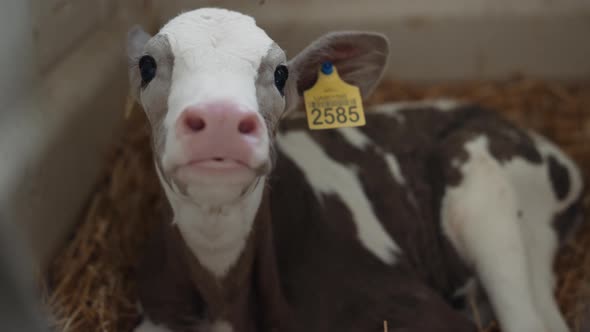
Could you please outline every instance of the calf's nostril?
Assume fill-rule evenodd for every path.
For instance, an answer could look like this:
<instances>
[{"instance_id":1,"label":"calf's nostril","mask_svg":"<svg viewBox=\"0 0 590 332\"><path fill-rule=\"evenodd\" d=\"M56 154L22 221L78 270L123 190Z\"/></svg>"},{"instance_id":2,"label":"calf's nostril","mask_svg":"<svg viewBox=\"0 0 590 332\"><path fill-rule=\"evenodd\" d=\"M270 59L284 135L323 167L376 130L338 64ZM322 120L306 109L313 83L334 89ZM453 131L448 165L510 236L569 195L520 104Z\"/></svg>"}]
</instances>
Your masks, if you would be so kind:
<instances>
[{"instance_id":1,"label":"calf's nostril","mask_svg":"<svg viewBox=\"0 0 590 332\"><path fill-rule=\"evenodd\" d=\"M240 122L238 126L238 131L242 134L251 134L255 132L256 130L257 125L256 120L255 118L250 117L240 121Z\"/></svg>"},{"instance_id":2,"label":"calf's nostril","mask_svg":"<svg viewBox=\"0 0 590 332\"><path fill-rule=\"evenodd\" d=\"M185 119L185 123L187 127L188 128L192 131L196 132L200 131L204 129L206 125L204 120L200 117L196 116L187 116Z\"/></svg>"}]
</instances>

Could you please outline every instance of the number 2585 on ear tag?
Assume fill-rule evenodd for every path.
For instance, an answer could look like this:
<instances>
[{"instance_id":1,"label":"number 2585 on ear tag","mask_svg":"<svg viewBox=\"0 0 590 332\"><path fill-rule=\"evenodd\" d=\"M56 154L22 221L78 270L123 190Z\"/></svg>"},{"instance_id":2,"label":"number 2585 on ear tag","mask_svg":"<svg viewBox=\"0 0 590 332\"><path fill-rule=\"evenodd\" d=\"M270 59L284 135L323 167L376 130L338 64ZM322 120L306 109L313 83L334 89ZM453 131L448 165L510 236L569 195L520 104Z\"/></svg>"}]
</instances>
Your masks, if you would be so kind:
<instances>
[{"instance_id":1,"label":"number 2585 on ear tag","mask_svg":"<svg viewBox=\"0 0 590 332\"><path fill-rule=\"evenodd\" d=\"M358 87L348 84L339 77L336 67L327 61L322 66L318 73L318 78L316 83L311 89L304 91L304 99L309 128L313 130L322 129L328 129L344 127L353 127L365 125L365 118L361 96Z\"/></svg>"}]
</instances>

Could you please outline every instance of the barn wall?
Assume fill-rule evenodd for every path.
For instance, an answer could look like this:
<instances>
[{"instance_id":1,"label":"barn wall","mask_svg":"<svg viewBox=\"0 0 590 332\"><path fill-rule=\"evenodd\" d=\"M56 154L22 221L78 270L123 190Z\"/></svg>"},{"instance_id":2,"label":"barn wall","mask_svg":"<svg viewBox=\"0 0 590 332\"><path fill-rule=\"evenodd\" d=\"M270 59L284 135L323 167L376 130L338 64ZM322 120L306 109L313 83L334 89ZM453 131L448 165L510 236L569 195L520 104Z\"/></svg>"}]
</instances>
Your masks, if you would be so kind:
<instances>
[{"instance_id":1,"label":"barn wall","mask_svg":"<svg viewBox=\"0 0 590 332\"><path fill-rule=\"evenodd\" d=\"M323 33L336 29L365 29L378 31L387 34L392 44L392 54L388 73L390 77L418 81L457 80L478 78L485 79L502 79L518 72L549 79L582 79L590 76L590 43L586 40L590 34L590 0L425 0L419 1L397 0L312 0L290 1L268 0L261 6L257 0L246 1L212 0L197 1L191 0L158 0L162 22L184 9L206 6L216 6L234 8L250 14L292 55L301 49L310 41Z\"/></svg>"}]
</instances>

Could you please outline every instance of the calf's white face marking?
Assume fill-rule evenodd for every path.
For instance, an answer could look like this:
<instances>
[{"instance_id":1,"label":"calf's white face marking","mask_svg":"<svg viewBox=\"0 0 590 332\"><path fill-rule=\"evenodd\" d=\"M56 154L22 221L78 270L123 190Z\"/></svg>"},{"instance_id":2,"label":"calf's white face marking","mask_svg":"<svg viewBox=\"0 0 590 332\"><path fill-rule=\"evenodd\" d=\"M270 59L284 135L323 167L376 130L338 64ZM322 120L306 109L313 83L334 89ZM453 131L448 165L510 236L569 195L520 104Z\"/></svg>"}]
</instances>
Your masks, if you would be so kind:
<instances>
[{"instance_id":1,"label":"calf's white face marking","mask_svg":"<svg viewBox=\"0 0 590 332\"><path fill-rule=\"evenodd\" d=\"M186 150L181 147L173 129L183 111L189 106L221 101L230 101L244 109L254 111L262 118L257 100L255 81L262 61L274 43L264 31L257 27L252 18L240 14L216 10L204 10L187 13L177 17L162 28L160 34L168 38L175 61L168 101L168 113L163 121L166 132L166 142L162 163L165 171L185 162ZM248 163L251 168L258 168L267 162L269 151L268 129L263 125L262 141L255 147ZM210 178L196 179L200 188L196 190L189 187L189 194L198 195L203 189L203 184L210 187ZM237 188L232 188L235 196L248 181L238 181ZM211 198L210 189L200 195L203 200ZM219 191L219 179L215 179L214 190ZM284 56L275 66L285 61ZM209 144L222 144L222 142L212 142ZM275 93L279 97L279 91Z\"/></svg>"},{"instance_id":2,"label":"calf's white face marking","mask_svg":"<svg viewBox=\"0 0 590 332\"><path fill-rule=\"evenodd\" d=\"M283 52L254 21L251 17L222 9L205 8L181 14L166 24L154 38L146 37L143 44L133 45L136 49L131 57L131 77L138 96L152 124L156 161L166 186L176 195L189 197L201 205L227 205L240 198L255 181L270 170L270 133L285 105L283 94L275 85L274 75L276 68L287 63ZM242 122L239 117L253 117L250 121L255 128L256 135L239 135L252 129L240 129ZM145 82L143 72L150 69L154 71L153 79ZM237 139L232 138L233 132L220 132L233 125ZM230 161L235 159L241 166L237 172ZM154 63L147 66L142 62L146 58ZM192 166L206 164L205 169ZM188 134L181 129L188 126Z\"/></svg>"},{"instance_id":3,"label":"calf's white face marking","mask_svg":"<svg viewBox=\"0 0 590 332\"><path fill-rule=\"evenodd\" d=\"M295 131L278 136L278 143L281 149L304 173L308 183L312 185L320 199L322 194L338 194L349 209L356 227L359 239L364 246L386 264L395 264L395 253L400 253L400 249L385 230L373 211L370 203L362 188L360 181L354 171L331 159L311 138L308 133Z\"/></svg>"}]
</instances>

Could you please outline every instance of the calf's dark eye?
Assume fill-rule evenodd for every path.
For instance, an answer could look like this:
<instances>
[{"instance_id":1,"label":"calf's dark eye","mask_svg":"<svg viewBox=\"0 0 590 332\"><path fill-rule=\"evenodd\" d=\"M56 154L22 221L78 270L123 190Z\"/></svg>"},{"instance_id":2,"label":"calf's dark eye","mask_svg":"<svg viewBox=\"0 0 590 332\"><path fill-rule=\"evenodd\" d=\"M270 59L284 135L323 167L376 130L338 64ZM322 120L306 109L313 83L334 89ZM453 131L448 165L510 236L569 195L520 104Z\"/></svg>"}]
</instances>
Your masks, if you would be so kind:
<instances>
[{"instance_id":1,"label":"calf's dark eye","mask_svg":"<svg viewBox=\"0 0 590 332\"><path fill-rule=\"evenodd\" d=\"M142 82L142 87L144 87L152 81L156 74L157 69L157 65L155 60L152 56L146 55L140 58L139 63L139 68L141 76Z\"/></svg>"},{"instance_id":2,"label":"calf's dark eye","mask_svg":"<svg viewBox=\"0 0 590 332\"><path fill-rule=\"evenodd\" d=\"M276 67L274 75L274 79L275 85L280 93L284 96L284 90L286 82L288 78L288 71L287 67L283 65L280 65Z\"/></svg>"}]
</instances>

